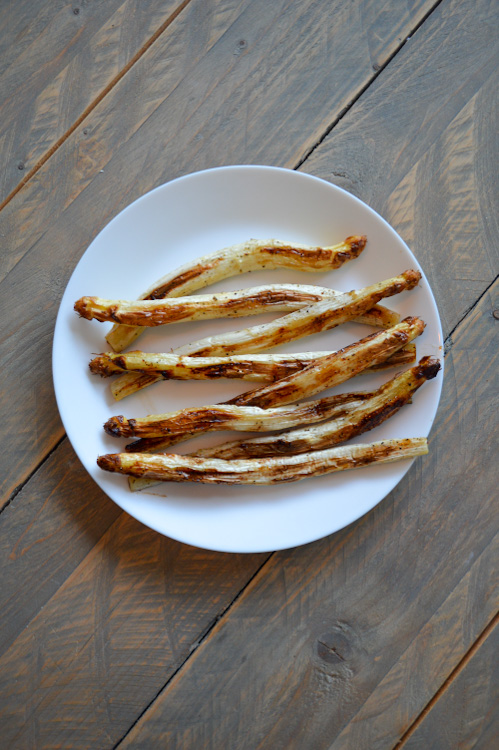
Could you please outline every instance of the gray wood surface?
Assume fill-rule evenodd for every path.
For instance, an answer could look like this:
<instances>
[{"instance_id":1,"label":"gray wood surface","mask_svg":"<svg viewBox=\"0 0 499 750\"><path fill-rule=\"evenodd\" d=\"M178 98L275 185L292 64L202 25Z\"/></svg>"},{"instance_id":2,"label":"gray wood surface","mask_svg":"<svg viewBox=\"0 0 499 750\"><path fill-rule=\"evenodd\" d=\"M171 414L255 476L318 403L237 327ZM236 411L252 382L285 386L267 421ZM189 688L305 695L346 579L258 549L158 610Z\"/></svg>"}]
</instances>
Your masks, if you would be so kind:
<instances>
[{"instance_id":1,"label":"gray wood surface","mask_svg":"<svg viewBox=\"0 0 499 750\"><path fill-rule=\"evenodd\" d=\"M0 177L0 207L24 180L29 179L64 139L81 118L85 116L155 39L189 0L148 0L142 3L135 0L107 0L103 2L66 2L42 0L34 3L27 0L5 0L0 5L0 145L3 159Z\"/></svg>"},{"instance_id":2,"label":"gray wood surface","mask_svg":"<svg viewBox=\"0 0 499 750\"><path fill-rule=\"evenodd\" d=\"M491 750L496 747L499 734L499 666L498 662L499 644L499 629L496 624L478 650L460 671L450 686L435 704L405 743L400 746L407 750L463 750L468 747L477 750Z\"/></svg>"},{"instance_id":3,"label":"gray wood surface","mask_svg":"<svg viewBox=\"0 0 499 750\"><path fill-rule=\"evenodd\" d=\"M19 528L10 530L9 547L2 556L3 569L19 589L3 596L8 630L3 635L0 676L2 740L6 747L51 747L59 742L62 747L112 747L154 698L168 677L173 675L266 559L267 555L231 555L196 549L163 537L116 509L86 477L77 485L88 501L79 508L59 486L52 489L52 512L43 513L35 500L23 492L17 497L24 510L8 507L2 515L7 525L14 513ZM66 513L71 528L55 533L57 519ZM53 466L42 473L46 489L54 480Z\"/></svg>"},{"instance_id":4,"label":"gray wood surface","mask_svg":"<svg viewBox=\"0 0 499 750\"><path fill-rule=\"evenodd\" d=\"M499 110L497 72L499 64L499 43L495 25L497 6L487 0L469 2L455 1L441 3L390 64L300 169L333 182L362 198L394 226L416 254L431 282L438 304L445 335L455 327L497 275L499 267L499 249L496 239L499 233L499 181L495 167L499 159L499 139L495 136Z\"/></svg>"}]
</instances>

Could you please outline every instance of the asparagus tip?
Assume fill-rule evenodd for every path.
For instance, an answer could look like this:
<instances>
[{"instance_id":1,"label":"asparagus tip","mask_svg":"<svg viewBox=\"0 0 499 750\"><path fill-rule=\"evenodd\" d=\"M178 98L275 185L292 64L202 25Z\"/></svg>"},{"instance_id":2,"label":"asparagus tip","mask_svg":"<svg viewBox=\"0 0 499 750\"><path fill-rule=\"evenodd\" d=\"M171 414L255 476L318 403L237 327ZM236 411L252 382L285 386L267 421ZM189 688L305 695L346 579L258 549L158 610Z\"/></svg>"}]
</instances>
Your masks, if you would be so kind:
<instances>
[{"instance_id":1,"label":"asparagus tip","mask_svg":"<svg viewBox=\"0 0 499 750\"><path fill-rule=\"evenodd\" d=\"M95 298L90 297L86 296L81 298L76 301L74 305L74 309L80 317L90 320L92 319L92 315L89 308L92 302Z\"/></svg>"},{"instance_id":2,"label":"asparagus tip","mask_svg":"<svg viewBox=\"0 0 499 750\"><path fill-rule=\"evenodd\" d=\"M127 421L123 415L117 415L119 416L114 416L107 420L104 425L104 429L106 433L114 437L120 437L125 434L124 429L127 425Z\"/></svg>"},{"instance_id":3,"label":"asparagus tip","mask_svg":"<svg viewBox=\"0 0 499 750\"><path fill-rule=\"evenodd\" d=\"M441 368L441 363L436 357L427 355L421 359L416 367L418 377L423 377L427 380L430 380L436 377Z\"/></svg>"},{"instance_id":4,"label":"asparagus tip","mask_svg":"<svg viewBox=\"0 0 499 750\"><path fill-rule=\"evenodd\" d=\"M116 472L119 471L119 454L105 454L97 457L97 464L101 469L112 472Z\"/></svg>"},{"instance_id":5,"label":"asparagus tip","mask_svg":"<svg viewBox=\"0 0 499 750\"><path fill-rule=\"evenodd\" d=\"M367 235L354 235L346 238L345 242L350 248L351 257L356 257L362 252L366 245L367 241Z\"/></svg>"}]
</instances>

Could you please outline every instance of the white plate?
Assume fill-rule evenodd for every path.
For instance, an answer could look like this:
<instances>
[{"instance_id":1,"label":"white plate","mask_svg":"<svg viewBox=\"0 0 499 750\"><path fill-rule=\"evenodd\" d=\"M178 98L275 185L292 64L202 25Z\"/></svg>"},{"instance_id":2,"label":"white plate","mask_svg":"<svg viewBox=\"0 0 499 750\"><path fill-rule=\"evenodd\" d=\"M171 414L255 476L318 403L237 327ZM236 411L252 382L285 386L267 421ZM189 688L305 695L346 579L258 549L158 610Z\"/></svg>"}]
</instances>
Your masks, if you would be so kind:
<instances>
[{"instance_id":1,"label":"white plate","mask_svg":"<svg viewBox=\"0 0 499 750\"><path fill-rule=\"evenodd\" d=\"M419 264L396 232L374 210L343 190L317 178L293 171L271 167L237 166L209 170L182 177L151 191L124 210L95 238L76 267L62 299L54 334L53 367L56 398L67 434L82 463L104 492L128 513L156 531L195 546L228 552L257 552L288 548L325 537L362 516L384 498L404 476L412 462L406 461L277 486L255 488L166 483L146 492L131 494L125 477L104 472L95 465L98 454L120 451L125 442L106 436L101 426L113 413L136 417L196 404L214 404L254 386L238 381L161 382L117 404L109 393L110 380L91 375L87 366L92 354L110 349L103 337L111 325L79 319L72 309L75 301L83 295L135 299L154 281L187 260L251 238L275 238L292 242L331 245L353 234L367 234L369 243L360 257L334 272L308 274L285 270L263 271L225 280L209 289L235 289L265 283L296 282L324 285L346 291L382 280ZM414 403L356 442L367 442L390 437L428 436L436 411L442 384L442 374L416 392ZM404 315L419 315L428 323L424 334L417 340L418 358L426 354L442 356L442 333L436 304L425 276L417 289L391 298L387 304ZM150 329L135 345L147 351L166 351L212 333L261 323L268 318L261 317L242 320L206 321ZM370 329L353 323L284 347L291 351L336 349L364 336ZM338 392L375 387L393 375L391 370L376 376L362 376L331 391ZM227 432L197 440L196 445L223 441ZM182 452L192 450L193 443L186 443Z\"/></svg>"}]
</instances>

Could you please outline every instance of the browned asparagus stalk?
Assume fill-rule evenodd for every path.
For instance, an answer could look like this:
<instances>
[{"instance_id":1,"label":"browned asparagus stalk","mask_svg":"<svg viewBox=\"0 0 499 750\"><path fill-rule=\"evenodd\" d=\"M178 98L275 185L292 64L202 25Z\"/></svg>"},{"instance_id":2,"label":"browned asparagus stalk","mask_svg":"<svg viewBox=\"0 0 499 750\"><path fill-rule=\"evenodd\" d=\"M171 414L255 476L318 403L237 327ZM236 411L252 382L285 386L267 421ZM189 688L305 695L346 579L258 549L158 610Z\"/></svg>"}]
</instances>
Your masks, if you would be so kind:
<instances>
[{"instance_id":1,"label":"browned asparagus stalk","mask_svg":"<svg viewBox=\"0 0 499 750\"><path fill-rule=\"evenodd\" d=\"M428 453L426 438L414 438L387 440L368 444L347 446L297 455L274 458L231 460L214 459L172 454L161 455L142 453L123 453L102 455L97 460L99 467L107 471L164 481L183 482L187 481L217 484L244 484L261 485L295 481L343 470L413 458Z\"/></svg>"}]
</instances>

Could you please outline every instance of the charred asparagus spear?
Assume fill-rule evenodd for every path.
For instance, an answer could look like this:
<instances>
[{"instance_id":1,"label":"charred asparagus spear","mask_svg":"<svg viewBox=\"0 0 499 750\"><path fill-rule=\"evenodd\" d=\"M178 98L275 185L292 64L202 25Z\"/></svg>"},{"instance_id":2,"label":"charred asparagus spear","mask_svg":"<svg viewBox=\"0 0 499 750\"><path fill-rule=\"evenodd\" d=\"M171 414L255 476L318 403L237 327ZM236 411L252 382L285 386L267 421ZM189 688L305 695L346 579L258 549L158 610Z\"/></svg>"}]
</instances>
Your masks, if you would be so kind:
<instances>
[{"instance_id":1,"label":"charred asparagus spear","mask_svg":"<svg viewBox=\"0 0 499 750\"><path fill-rule=\"evenodd\" d=\"M177 349L175 353L196 356L232 355L240 353L257 352L330 329L359 316L371 308L380 300L414 288L421 278L421 274L414 270L407 270L400 275L361 289L342 294L332 299L328 299L318 302L262 325L254 326L228 334L212 336L200 341L191 343Z\"/></svg>"},{"instance_id":2,"label":"charred asparagus spear","mask_svg":"<svg viewBox=\"0 0 499 750\"><path fill-rule=\"evenodd\" d=\"M418 365L400 374L380 387L370 398L359 401L354 401L341 413L336 413L326 422L310 427L289 430L280 434L228 442L197 451L195 455L206 458L216 458L231 459L266 457L281 455L295 454L328 448L351 439L376 427L393 415L403 406L411 401L414 394L426 381L434 378L440 369L440 362L435 357L423 357ZM143 441L138 441L129 448L138 450Z\"/></svg>"},{"instance_id":3,"label":"charred asparagus spear","mask_svg":"<svg viewBox=\"0 0 499 750\"><path fill-rule=\"evenodd\" d=\"M74 306L75 311L82 317L89 320L95 319L102 322L108 321L121 323L130 326L152 327L171 323L188 322L194 320L249 316L273 312L286 312L298 310L316 302L339 297L341 293L327 288L309 285L289 284L287 285L268 285L233 291L158 300L140 300L136 301L112 300L86 296L79 299ZM372 311L368 311L360 317L360 322L370 325L386 327L399 321L397 314L381 306L375 306Z\"/></svg>"},{"instance_id":4,"label":"charred asparagus spear","mask_svg":"<svg viewBox=\"0 0 499 750\"><path fill-rule=\"evenodd\" d=\"M183 482L187 481L222 484L245 484L260 485L296 481L333 472L416 457L428 453L426 438L417 438L388 440L368 444L347 446L285 457L226 461L221 459L205 458L172 454L161 455L142 453L123 453L100 455L96 462L104 470L165 481Z\"/></svg>"},{"instance_id":5,"label":"charred asparagus spear","mask_svg":"<svg viewBox=\"0 0 499 750\"><path fill-rule=\"evenodd\" d=\"M418 365L398 375L383 385L373 393L368 392L344 394L328 398L335 399L345 398L345 402L338 401L335 409L331 409L327 422L309 427L290 430L279 434L228 442L197 451L195 455L205 458L219 458L227 460L247 458L259 458L295 454L328 448L353 438L377 426L393 415L403 406L411 401L414 393L425 382L435 377L441 367L439 361L433 357L424 357ZM125 450L132 452L161 452L175 443L175 438L162 440L142 439L128 445ZM153 479L130 477L129 482L130 488L135 491L152 486L156 483ZM273 429L281 429L278 421ZM181 440L195 436L191 434Z\"/></svg>"},{"instance_id":6,"label":"charred asparagus spear","mask_svg":"<svg viewBox=\"0 0 499 750\"><path fill-rule=\"evenodd\" d=\"M164 438L177 442L183 440L185 435L192 435L214 431L228 430L245 431L266 431L283 429L300 424L309 424L328 419L337 412L346 413L342 405L339 409L337 397L331 397L294 405L264 409L258 407L243 407L223 404L184 408L178 411L138 418L128 419L121 415L111 417L104 425L105 432L116 437ZM367 398L373 394L360 394L353 404L361 404L362 397ZM140 450L146 441L142 440Z\"/></svg>"},{"instance_id":7,"label":"charred asparagus spear","mask_svg":"<svg viewBox=\"0 0 499 750\"><path fill-rule=\"evenodd\" d=\"M372 362L380 361L395 349L420 334L424 328L424 323L418 319L409 318L388 331L372 335L334 354L308 366L301 371L268 386L251 391L226 402L226 405L257 406L266 410L272 407L288 404L310 396L344 381L365 369ZM190 430L184 423L184 431L178 430L159 438L143 439L132 445L132 450L163 450L179 442L189 439L201 430ZM122 417L113 417L107 424L107 431L119 436L120 421L126 430L130 430L129 421ZM331 405L342 406L358 398L363 399L363 394L352 393L332 397ZM365 398L369 398L373 394L368 394ZM223 413L227 420L227 412Z\"/></svg>"},{"instance_id":8,"label":"charred asparagus spear","mask_svg":"<svg viewBox=\"0 0 499 750\"><path fill-rule=\"evenodd\" d=\"M337 397L333 397L265 409L254 406L238 406L225 404L189 407L173 412L139 418L128 419L121 415L112 417L105 423L104 428L108 434L117 437L162 438L181 438L187 432L192 434L231 429L238 431L257 431L284 430L300 424L312 424L330 419L334 413L339 423L347 421L345 441L359 432L348 433L350 429L365 431L386 418L385 414L398 409L412 397L412 393L426 380L435 377L440 367L438 361L431 358L424 358L419 365L397 376L379 389L376 393L364 393L351 403L349 409L338 408ZM286 452L295 452L293 446L289 449L283 448ZM313 449L323 447L313 445Z\"/></svg>"},{"instance_id":9,"label":"charred asparagus spear","mask_svg":"<svg viewBox=\"0 0 499 750\"><path fill-rule=\"evenodd\" d=\"M339 384L358 374L367 368L378 364L422 333L426 324L421 320L413 317L408 317L389 330L373 334L333 354L307 366L302 370L276 382L242 394L227 402L239 405L252 405L264 408L291 403L305 397L309 397L321 391Z\"/></svg>"},{"instance_id":10,"label":"charred asparagus spear","mask_svg":"<svg viewBox=\"0 0 499 750\"><path fill-rule=\"evenodd\" d=\"M177 379L181 380L202 379L235 378L253 381L272 382L302 369L315 361L334 353L334 351L321 351L281 354L266 353L242 355L237 355L230 357L193 357L164 353L147 353L139 351L122 354L106 353L95 356L88 365L93 373L106 377L127 372L141 372L159 375L163 379ZM374 370L398 366L411 363L415 360L415 344L408 344L385 361L376 366Z\"/></svg>"}]
</instances>

